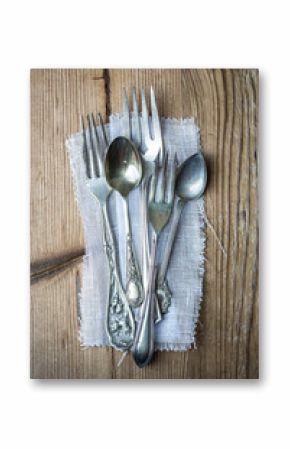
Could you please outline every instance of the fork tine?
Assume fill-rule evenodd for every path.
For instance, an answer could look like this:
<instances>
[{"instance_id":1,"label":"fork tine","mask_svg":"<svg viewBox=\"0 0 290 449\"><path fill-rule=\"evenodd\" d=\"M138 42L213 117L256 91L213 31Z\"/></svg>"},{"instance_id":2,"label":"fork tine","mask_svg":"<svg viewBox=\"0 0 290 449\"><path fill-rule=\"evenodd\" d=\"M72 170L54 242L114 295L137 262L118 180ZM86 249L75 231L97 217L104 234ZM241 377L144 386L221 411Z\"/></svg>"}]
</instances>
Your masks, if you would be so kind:
<instances>
[{"instance_id":1,"label":"fork tine","mask_svg":"<svg viewBox=\"0 0 290 449\"><path fill-rule=\"evenodd\" d=\"M123 90L123 109L122 126L123 136L128 138L129 139L131 138L130 125L130 115L129 108L128 97L125 88Z\"/></svg>"},{"instance_id":2,"label":"fork tine","mask_svg":"<svg viewBox=\"0 0 290 449\"><path fill-rule=\"evenodd\" d=\"M103 167L102 159L101 148L100 140L98 135L97 128L93 112L91 115L93 126L94 133L95 139L95 145L93 145L93 151L95 155L96 168L98 173L97 174L98 176L102 176L104 172Z\"/></svg>"},{"instance_id":3,"label":"fork tine","mask_svg":"<svg viewBox=\"0 0 290 449\"><path fill-rule=\"evenodd\" d=\"M87 177L90 178L94 176L93 167L91 159L91 151L90 147L88 143L87 135L84 123L84 118L82 114L81 116L81 122L83 137L83 144L84 142L83 150L83 154L86 172Z\"/></svg>"},{"instance_id":4,"label":"fork tine","mask_svg":"<svg viewBox=\"0 0 290 449\"><path fill-rule=\"evenodd\" d=\"M152 128L154 139L158 143L159 149L159 166L161 167L163 166L164 152L162 142L161 132L161 128L157 105L155 94L152 86L151 85L150 92L151 105L152 121Z\"/></svg>"},{"instance_id":5,"label":"fork tine","mask_svg":"<svg viewBox=\"0 0 290 449\"><path fill-rule=\"evenodd\" d=\"M148 141L150 137L149 128L149 116L146 101L144 90L142 87L141 91L141 95L142 115L142 138L146 144Z\"/></svg>"},{"instance_id":6,"label":"fork tine","mask_svg":"<svg viewBox=\"0 0 290 449\"><path fill-rule=\"evenodd\" d=\"M138 104L136 94L136 90L133 86L132 91L132 96L133 110L134 114L138 114Z\"/></svg>"},{"instance_id":7,"label":"fork tine","mask_svg":"<svg viewBox=\"0 0 290 449\"><path fill-rule=\"evenodd\" d=\"M132 135L134 131L134 139L137 146L139 148L141 144L141 135L140 122L138 108L138 103L136 94L136 90L134 87L132 90L132 101L133 105L132 120Z\"/></svg>"},{"instance_id":8,"label":"fork tine","mask_svg":"<svg viewBox=\"0 0 290 449\"><path fill-rule=\"evenodd\" d=\"M89 160L88 150L86 134L85 128L83 115L81 115L80 118L83 137L83 156L85 167L87 177L90 177Z\"/></svg>"},{"instance_id":9,"label":"fork tine","mask_svg":"<svg viewBox=\"0 0 290 449\"><path fill-rule=\"evenodd\" d=\"M95 120L93 112L91 115L92 125L94 132L95 139L97 144L97 149L99 146L99 137L97 131L96 123ZM98 157L98 153L97 151L97 155Z\"/></svg>"},{"instance_id":10,"label":"fork tine","mask_svg":"<svg viewBox=\"0 0 290 449\"><path fill-rule=\"evenodd\" d=\"M108 144L108 140L104 124L102 117L103 116L99 113L98 113L100 128L101 126L102 136L103 140L107 148Z\"/></svg>"},{"instance_id":11,"label":"fork tine","mask_svg":"<svg viewBox=\"0 0 290 449\"><path fill-rule=\"evenodd\" d=\"M87 116L87 120L89 132L90 151L89 152L90 167L91 177L98 176L98 167L97 163L96 158L97 157L95 149L96 145L94 145L94 141L92 127L90 117L88 113Z\"/></svg>"}]
</instances>

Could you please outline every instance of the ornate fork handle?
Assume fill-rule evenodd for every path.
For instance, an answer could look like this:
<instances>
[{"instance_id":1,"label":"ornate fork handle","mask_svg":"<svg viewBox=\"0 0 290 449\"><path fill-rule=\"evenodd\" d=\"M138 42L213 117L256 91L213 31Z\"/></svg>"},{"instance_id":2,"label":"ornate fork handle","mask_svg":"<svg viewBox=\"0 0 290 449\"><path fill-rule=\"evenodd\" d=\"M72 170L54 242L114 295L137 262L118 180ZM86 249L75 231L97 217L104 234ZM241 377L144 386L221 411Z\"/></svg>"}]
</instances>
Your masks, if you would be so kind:
<instances>
[{"instance_id":1,"label":"ornate fork handle","mask_svg":"<svg viewBox=\"0 0 290 449\"><path fill-rule=\"evenodd\" d=\"M110 273L110 286L107 309L107 318L106 325L111 344L116 348L125 350L132 346L134 340L135 330L135 322L125 294L122 287L118 271L114 242L107 210L107 202L104 202L101 206L103 223L103 234L105 250L108 262Z\"/></svg>"},{"instance_id":2,"label":"ornate fork handle","mask_svg":"<svg viewBox=\"0 0 290 449\"><path fill-rule=\"evenodd\" d=\"M175 239L178 227L179 222L183 208L184 202L179 199L177 199L176 203L174 208L173 217L164 253L162 259L157 277L157 288L156 292L160 303L162 313L166 313L171 302L172 295L170 290L168 286L167 280L165 279L171 254Z\"/></svg>"},{"instance_id":3,"label":"ornate fork handle","mask_svg":"<svg viewBox=\"0 0 290 449\"><path fill-rule=\"evenodd\" d=\"M148 286L145 299L142 305L136 336L133 352L134 359L137 365L141 368L146 366L152 359L154 352L154 321L155 313L154 290L156 271L155 263L157 243L157 236L154 234L152 241L152 252L149 270Z\"/></svg>"},{"instance_id":4,"label":"ornate fork handle","mask_svg":"<svg viewBox=\"0 0 290 449\"><path fill-rule=\"evenodd\" d=\"M142 233L141 237L142 239L142 262L143 278L144 292L145 290L144 296L146 296L148 285L148 272L150 260L149 241L149 225L147 203L148 191L150 175L150 168L153 173L154 167L153 163L147 163L147 176L143 180L141 186L141 192L142 222L142 227L141 225ZM155 322L156 324L161 321L162 307L159 306L162 305L162 302L157 300L157 298L155 295Z\"/></svg>"}]
</instances>

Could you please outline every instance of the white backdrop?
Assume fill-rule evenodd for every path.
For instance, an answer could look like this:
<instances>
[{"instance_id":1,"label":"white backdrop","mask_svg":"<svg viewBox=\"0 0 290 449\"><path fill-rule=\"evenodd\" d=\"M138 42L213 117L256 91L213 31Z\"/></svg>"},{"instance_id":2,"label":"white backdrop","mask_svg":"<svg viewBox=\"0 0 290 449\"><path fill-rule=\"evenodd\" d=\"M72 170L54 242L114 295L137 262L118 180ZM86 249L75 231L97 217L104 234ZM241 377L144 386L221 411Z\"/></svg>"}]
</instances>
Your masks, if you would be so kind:
<instances>
[{"instance_id":1,"label":"white backdrop","mask_svg":"<svg viewBox=\"0 0 290 449\"><path fill-rule=\"evenodd\" d=\"M0 83L2 144L1 149L1 272L2 276L1 313L1 422L0 443L3 448L29 447L30 449L96 447L119 448L175 447L230 448L259 447L264 446L289 447L288 417L289 391L289 322L290 308L289 285L289 181L290 154L289 131L289 92L290 76L289 53L289 18L286 1L262 2L247 0L240 2L203 0L197 4L191 1L165 2L160 2L148 0L137 6L135 1L101 2L84 0L80 2L52 0L48 2L26 1L1 2L1 62ZM261 381L200 381L156 382L29 381L29 297L28 282L29 250L28 240L29 222L29 67L173 67L258 67L260 71L260 161L261 289Z\"/></svg>"}]
</instances>

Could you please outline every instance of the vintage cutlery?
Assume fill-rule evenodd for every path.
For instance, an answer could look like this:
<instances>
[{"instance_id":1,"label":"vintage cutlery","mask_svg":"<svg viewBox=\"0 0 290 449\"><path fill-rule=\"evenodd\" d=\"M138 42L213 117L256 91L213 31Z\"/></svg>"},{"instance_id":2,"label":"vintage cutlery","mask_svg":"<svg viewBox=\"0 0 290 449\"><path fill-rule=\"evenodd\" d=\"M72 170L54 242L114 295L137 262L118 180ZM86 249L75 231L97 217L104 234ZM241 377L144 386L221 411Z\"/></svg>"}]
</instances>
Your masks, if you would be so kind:
<instances>
[{"instance_id":1,"label":"vintage cutlery","mask_svg":"<svg viewBox=\"0 0 290 449\"><path fill-rule=\"evenodd\" d=\"M150 250L149 246L148 211L147 207L148 191L148 184L150 176L154 173L156 164L162 167L164 160L164 152L159 115L157 105L155 94L152 85L150 91L151 117L151 130L150 132L149 116L145 94L143 88L141 91L141 103L142 107L141 118L142 142L145 148L145 152L142 155L144 169L144 173L141 187L142 221L142 233L143 237L142 254L143 282L146 287L145 290L145 295L147 292L147 288L149 284L148 272L149 270L149 257ZM155 310L156 314L155 321L157 324L161 319L160 304L155 296Z\"/></svg>"},{"instance_id":2,"label":"vintage cutlery","mask_svg":"<svg viewBox=\"0 0 290 449\"><path fill-rule=\"evenodd\" d=\"M89 190L100 205L102 216L104 245L110 272L110 287L108 301L106 326L109 338L111 343L115 348L125 350L131 347L134 339L135 329L135 322L120 281L117 263L116 252L109 218L107 205L108 199L112 191L112 187L106 181L103 159L100 148L101 146L93 113L90 121L90 115L87 116L88 130L88 137L85 128L83 116L81 118L83 137L83 154L87 178L86 183ZM100 115L99 116L103 140L107 147L107 142L106 135Z\"/></svg>"},{"instance_id":3,"label":"vintage cutlery","mask_svg":"<svg viewBox=\"0 0 290 449\"><path fill-rule=\"evenodd\" d=\"M132 99L133 109L130 117L128 98L125 88L123 91L123 132L126 137L134 141L142 159L143 173L140 192L141 194L141 220L142 224L141 228L142 256L142 277L145 297L148 283L149 259L150 248L149 248L147 203L148 193L148 183L150 175L154 173L155 163L159 155L159 163L162 164L164 155L160 123L154 91L151 86L150 93L150 99L152 115L151 127L153 138L151 135L149 124L149 117L144 90L141 90L142 114L140 121L138 103L135 89L132 89ZM160 321L161 317L161 313L157 299L156 301L156 322ZM142 141L146 151L141 150Z\"/></svg>"},{"instance_id":4,"label":"vintage cutlery","mask_svg":"<svg viewBox=\"0 0 290 449\"><path fill-rule=\"evenodd\" d=\"M154 313L155 263L157 245L159 235L167 223L170 217L173 205L176 164L176 158L168 165L168 154L166 154L164 162L161 168L156 166L155 173L151 176L149 192L149 219L154 231L152 240L150 258L150 267L148 285L144 302L141 309L140 319L137 326L136 337L133 350L134 359L139 367L145 367L150 361L154 352Z\"/></svg>"},{"instance_id":5,"label":"vintage cutlery","mask_svg":"<svg viewBox=\"0 0 290 449\"><path fill-rule=\"evenodd\" d=\"M143 302L143 286L139 268L137 262L133 243L129 213L128 196L131 191L139 184L142 178L142 164L140 156L134 145L127 137L122 136L114 139L109 146L105 160L105 171L107 180L111 187L120 193L123 199L124 212L125 218L126 252L127 279L126 290L127 300L132 307L137 307Z\"/></svg>"},{"instance_id":6,"label":"vintage cutlery","mask_svg":"<svg viewBox=\"0 0 290 449\"><path fill-rule=\"evenodd\" d=\"M157 296L163 297L168 288L165 277L177 230L182 211L187 201L195 200L202 196L205 190L207 182L207 170L205 161L202 153L199 152L186 159L180 167L176 180L175 189L175 194L176 198L173 216L166 246L161 262L159 271L157 277Z\"/></svg>"},{"instance_id":7,"label":"vintage cutlery","mask_svg":"<svg viewBox=\"0 0 290 449\"><path fill-rule=\"evenodd\" d=\"M141 119L142 141L146 150L142 155L144 163L144 174L141 188L142 198L142 212L143 226L145 231L142 252L142 256L144 276L146 280L146 285L148 282L149 252L148 227L147 196L148 196L148 182L155 169L155 163L158 163L161 167L164 157L164 152L163 148L160 123L156 100L152 85L150 91L150 96L152 119L151 123L152 133L150 132L149 117L145 94L143 88L141 91L141 96L142 114Z\"/></svg>"}]
</instances>

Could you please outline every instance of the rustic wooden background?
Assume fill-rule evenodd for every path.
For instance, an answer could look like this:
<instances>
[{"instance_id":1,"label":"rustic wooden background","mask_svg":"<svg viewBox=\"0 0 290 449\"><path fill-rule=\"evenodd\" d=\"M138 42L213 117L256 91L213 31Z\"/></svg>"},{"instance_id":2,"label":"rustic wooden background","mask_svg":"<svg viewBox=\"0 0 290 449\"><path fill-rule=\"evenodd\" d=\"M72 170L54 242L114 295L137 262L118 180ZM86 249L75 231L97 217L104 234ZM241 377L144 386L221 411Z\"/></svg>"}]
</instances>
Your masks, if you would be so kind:
<instances>
[{"instance_id":1,"label":"rustic wooden background","mask_svg":"<svg viewBox=\"0 0 290 449\"><path fill-rule=\"evenodd\" d=\"M137 379L246 378L258 378L258 232L257 185L258 70L165 70L37 69L31 71L31 378L133 378ZM82 226L74 195L69 163L64 144L66 137L79 130L79 117L81 113L100 111L105 117L121 109L121 87L145 87L154 86L161 115L179 117L194 116L201 130L201 139L209 169L209 183L205 197L207 214L225 247L227 256L222 253L211 231L207 227L206 268L203 302L198 329L198 349L182 353L158 353L151 365L144 369L137 368L129 355L118 369L119 353L110 348L81 349L78 340L78 322L77 295L80 288L84 247Z\"/></svg>"}]
</instances>

